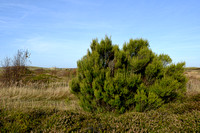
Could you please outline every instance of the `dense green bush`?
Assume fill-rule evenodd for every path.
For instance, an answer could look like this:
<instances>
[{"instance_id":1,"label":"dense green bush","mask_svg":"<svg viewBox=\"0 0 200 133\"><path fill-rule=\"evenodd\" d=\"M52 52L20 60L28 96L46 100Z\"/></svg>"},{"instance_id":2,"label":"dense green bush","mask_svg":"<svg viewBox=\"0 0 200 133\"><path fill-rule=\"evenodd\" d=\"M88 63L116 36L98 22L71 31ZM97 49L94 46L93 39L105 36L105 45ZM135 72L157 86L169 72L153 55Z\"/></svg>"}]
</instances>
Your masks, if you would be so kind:
<instances>
[{"instance_id":1,"label":"dense green bush","mask_svg":"<svg viewBox=\"0 0 200 133\"><path fill-rule=\"evenodd\" d=\"M182 97L185 91L186 82L186 78L183 73L185 63L171 64L172 60L169 56L164 54L158 55L152 52L153 51L149 48L149 44L147 40L139 39L134 40L132 39L128 42L124 44L122 49L119 49L118 45L113 45L111 39L106 36L104 40L103 38L99 44L97 39L92 41L91 48L83 58L77 62L78 69L77 70L77 77L73 79L70 84L71 89L74 94L77 95L80 100L80 104L85 110L94 112L95 111L99 112L104 111L110 111L122 113L128 110L144 111L160 107L162 104L167 103L176 99Z\"/></svg>"}]
</instances>

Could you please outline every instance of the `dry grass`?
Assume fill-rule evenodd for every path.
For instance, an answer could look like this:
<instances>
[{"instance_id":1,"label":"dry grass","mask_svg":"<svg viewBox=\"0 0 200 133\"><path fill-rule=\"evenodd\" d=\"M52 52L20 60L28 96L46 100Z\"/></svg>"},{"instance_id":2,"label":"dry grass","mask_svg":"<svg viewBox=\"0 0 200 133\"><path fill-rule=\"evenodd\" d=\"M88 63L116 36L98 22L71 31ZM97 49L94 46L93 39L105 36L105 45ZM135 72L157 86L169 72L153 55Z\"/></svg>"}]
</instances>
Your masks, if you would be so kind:
<instances>
[{"instance_id":1,"label":"dry grass","mask_svg":"<svg viewBox=\"0 0 200 133\"><path fill-rule=\"evenodd\" d=\"M54 100L66 98L71 96L68 87L60 87L55 89L51 88L43 89L35 89L23 87L11 87L7 88L4 88L0 90L0 93L1 99L7 99L22 100L39 100L43 99L50 100Z\"/></svg>"},{"instance_id":2,"label":"dry grass","mask_svg":"<svg viewBox=\"0 0 200 133\"><path fill-rule=\"evenodd\" d=\"M198 68L187 68L185 73L188 78L187 89L187 93L189 94L193 94L200 93L200 69Z\"/></svg>"},{"instance_id":3,"label":"dry grass","mask_svg":"<svg viewBox=\"0 0 200 133\"><path fill-rule=\"evenodd\" d=\"M3 107L12 109L13 108L22 108L20 109L27 108L54 108L64 110L76 110L81 108L78 105L77 99L74 95L70 93L69 87L65 86L59 86L55 87L55 86L48 88L42 89L34 88L33 86L29 87L27 86L25 87L11 87L5 88L5 87L0 89L0 104L1 102L0 106L4 106Z\"/></svg>"},{"instance_id":4,"label":"dry grass","mask_svg":"<svg viewBox=\"0 0 200 133\"><path fill-rule=\"evenodd\" d=\"M200 93L200 80L198 79L189 79L188 83L187 84L187 92L188 94L193 93Z\"/></svg>"}]
</instances>

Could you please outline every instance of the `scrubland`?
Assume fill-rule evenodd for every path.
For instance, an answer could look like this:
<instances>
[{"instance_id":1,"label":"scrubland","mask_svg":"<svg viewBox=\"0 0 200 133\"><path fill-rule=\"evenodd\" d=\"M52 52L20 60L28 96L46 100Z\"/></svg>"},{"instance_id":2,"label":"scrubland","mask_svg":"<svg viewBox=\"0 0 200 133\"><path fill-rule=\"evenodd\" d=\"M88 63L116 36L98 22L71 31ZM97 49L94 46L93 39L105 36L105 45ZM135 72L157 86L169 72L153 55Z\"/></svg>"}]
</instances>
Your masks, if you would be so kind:
<instances>
[{"instance_id":1,"label":"scrubland","mask_svg":"<svg viewBox=\"0 0 200 133\"><path fill-rule=\"evenodd\" d=\"M68 81L76 74L75 69L51 69L33 68L32 66L31 71L33 71L32 76L27 77L28 82L24 85L5 87L0 87L0 132L200 132L200 68L186 68L185 74L188 78L187 88L187 92L184 99L171 103L165 105L157 109L144 112L128 112L124 114L108 113L98 113L100 114L86 112L79 106L78 99L70 92L70 88L68 86Z\"/></svg>"}]
</instances>

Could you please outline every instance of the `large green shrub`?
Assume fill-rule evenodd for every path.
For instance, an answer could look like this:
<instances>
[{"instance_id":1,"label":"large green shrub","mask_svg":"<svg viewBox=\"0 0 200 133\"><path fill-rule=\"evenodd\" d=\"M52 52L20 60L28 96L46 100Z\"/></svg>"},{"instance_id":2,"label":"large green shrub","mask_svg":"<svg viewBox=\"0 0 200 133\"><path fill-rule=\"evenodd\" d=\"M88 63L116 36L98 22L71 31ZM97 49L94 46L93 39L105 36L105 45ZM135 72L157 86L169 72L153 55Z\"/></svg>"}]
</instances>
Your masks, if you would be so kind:
<instances>
[{"instance_id":1,"label":"large green shrub","mask_svg":"<svg viewBox=\"0 0 200 133\"><path fill-rule=\"evenodd\" d=\"M141 111L157 108L163 104L174 100L181 97L185 91L186 79L183 73L185 63L172 64L171 58L167 55L162 54L158 55L152 52L153 51L149 48L149 44L147 40L139 39L134 40L132 39L128 42L124 44L121 50L117 45L113 45L111 39L106 36L104 40L103 38L99 44L97 39L92 41L91 48L83 58L77 62L78 69L77 72L77 77L73 79L70 84L71 90L80 100L80 104L85 110L90 111L111 111L118 112L122 113L128 110L132 110Z\"/></svg>"}]
</instances>

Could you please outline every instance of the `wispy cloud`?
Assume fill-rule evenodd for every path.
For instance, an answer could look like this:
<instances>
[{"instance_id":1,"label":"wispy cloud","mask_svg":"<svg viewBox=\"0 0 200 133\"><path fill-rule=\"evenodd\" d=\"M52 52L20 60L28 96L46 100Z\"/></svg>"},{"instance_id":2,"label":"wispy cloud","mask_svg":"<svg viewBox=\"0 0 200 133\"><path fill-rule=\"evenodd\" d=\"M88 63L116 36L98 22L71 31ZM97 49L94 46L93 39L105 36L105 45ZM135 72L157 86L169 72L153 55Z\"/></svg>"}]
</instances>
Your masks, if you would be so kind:
<instances>
[{"instance_id":1,"label":"wispy cloud","mask_svg":"<svg viewBox=\"0 0 200 133\"><path fill-rule=\"evenodd\" d=\"M6 21L2 20L0 20L0 23L8 23Z\"/></svg>"},{"instance_id":2,"label":"wispy cloud","mask_svg":"<svg viewBox=\"0 0 200 133\"><path fill-rule=\"evenodd\" d=\"M34 65L41 66L45 66L47 67L52 65L61 67L66 67L66 63L68 61L68 67L75 67L76 63L77 60L81 58L81 56L85 54L86 50L84 45L79 45L80 43L73 40L55 40L57 41L50 39L48 40L47 38L40 36L35 36L28 38L16 39L14 43L16 45L12 46L16 49L27 49L31 54L31 60L33 64ZM52 64L47 66L48 61L50 64ZM74 65L70 65L71 62ZM41 63L37 64L39 60L39 62ZM62 61L67 61L65 62Z\"/></svg>"},{"instance_id":3,"label":"wispy cloud","mask_svg":"<svg viewBox=\"0 0 200 133\"><path fill-rule=\"evenodd\" d=\"M5 17L11 21L13 21L18 20L18 21L22 20L31 14L32 14L40 12L45 12L43 11L47 9L43 8L37 6L24 4L22 3L23 4L15 3L3 3L0 5L1 11L0 16L3 17ZM14 14L16 15L13 15Z\"/></svg>"},{"instance_id":4,"label":"wispy cloud","mask_svg":"<svg viewBox=\"0 0 200 133\"><path fill-rule=\"evenodd\" d=\"M98 2L100 1L91 1L85 0L87 1L77 0L61 0L59 1L68 2L74 4L81 5L94 6L99 6L102 5Z\"/></svg>"},{"instance_id":5,"label":"wispy cloud","mask_svg":"<svg viewBox=\"0 0 200 133\"><path fill-rule=\"evenodd\" d=\"M17 44L19 48L22 49L28 49L34 52L38 53L42 53L46 52L44 53L50 52L54 49L54 45L52 43L44 41L42 37L31 37L33 38L23 39L17 39L16 42L16 46Z\"/></svg>"},{"instance_id":6,"label":"wispy cloud","mask_svg":"<svg viewBox=\"0 0 200 133\"><path fill-rule=\"evenodd\" d=\"M4 3L0 5L1 8L18 8L30 10L33 10L42 9L37 7L36 6L24 4L14 3Z\"/></svg>"},{"instance_id":7,"label":"wispy cloud","mask_svg":"<svg viewBox=\"0 0 200 133\"><path fill-rule=\"evenodd\" d=\"M51 40L47 40L46 38L39 36L35 36L33 37L32 37L24 39L16 39L15 42L16 47L18 47L18 49L27 49L36 53L43 54L41 53L49 54L54 53L60 50L61 51L65 50L69 50L71 49L73 45L68 45L70 44L73 44L73 42L69 40L64 42L56 42ZM67 45L65 44L69 44Z\"/></svg>"}]
</instances>

